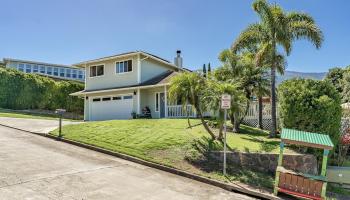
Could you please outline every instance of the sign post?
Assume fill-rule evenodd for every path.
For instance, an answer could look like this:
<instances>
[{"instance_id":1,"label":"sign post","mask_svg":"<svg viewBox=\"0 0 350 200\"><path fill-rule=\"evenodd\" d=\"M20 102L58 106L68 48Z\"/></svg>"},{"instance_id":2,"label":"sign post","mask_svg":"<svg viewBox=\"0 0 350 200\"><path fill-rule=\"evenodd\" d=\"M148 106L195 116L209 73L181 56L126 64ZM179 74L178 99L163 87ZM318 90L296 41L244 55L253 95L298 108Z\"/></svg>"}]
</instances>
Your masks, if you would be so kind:
<instances>
[{"instance_id":1,"label":"sign post","mask_svg":"<svg viewBox=\"0 0 350 200\"><path fill-rule=\"evenodd\" d=\"M223 174L226 175L226 153L227 149L226 140L226 134L227 128L226 130L227 113L227 109L230 109L231 107L231 96L227 94L223 94L221 98L221 109L224 109L224 153L223 170Z\"/></svg>"},{"instance_id":2,"label":"sign post","mask_svg":"<svg viewBox=\"0 0 350 200\"><path fill-rule=\"evenodd\" d=\"M55 113L59 115L59 136L58 134L59 141L62 137L62 120L63 114L67 111L64 109L56 109L56 112Z\"/></svg>"}]
</instances>

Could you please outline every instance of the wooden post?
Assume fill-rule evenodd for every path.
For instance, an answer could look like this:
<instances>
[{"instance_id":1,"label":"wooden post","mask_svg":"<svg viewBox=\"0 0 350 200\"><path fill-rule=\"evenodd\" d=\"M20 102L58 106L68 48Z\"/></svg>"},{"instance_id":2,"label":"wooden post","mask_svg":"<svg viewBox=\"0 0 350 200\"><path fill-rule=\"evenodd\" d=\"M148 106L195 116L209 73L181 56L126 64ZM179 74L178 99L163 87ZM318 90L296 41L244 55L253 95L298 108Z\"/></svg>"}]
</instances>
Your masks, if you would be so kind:
<instances>
[{"instance_id":1,"label":"wooden post","mask_svg":"<svg viewBox=\"0 0 350 200\"><path fill-rule=\"evenodd\" d=\"M280 144L280 151L278 160L278 164L277 168L278 167L282 166L283 158L284 144L282 141ZM280 172L276 170L275 182L274 191L274 195L277 195L278 194L278 190L279 180Z\"/></svg>"},{"instance_id":2,"label":"wooden post","mask_svg":"<svg viewBox=\"0 0 350 200\"><path fill-rule=\"evenodd\" d=\"M329 150L324 150L322 163L321 176L325 177L326 175L327 164L328 158ZM327 182L324 182L322 188L321 197L324 199L326 199L326 194Z\"/></svg>"}]
</instances>

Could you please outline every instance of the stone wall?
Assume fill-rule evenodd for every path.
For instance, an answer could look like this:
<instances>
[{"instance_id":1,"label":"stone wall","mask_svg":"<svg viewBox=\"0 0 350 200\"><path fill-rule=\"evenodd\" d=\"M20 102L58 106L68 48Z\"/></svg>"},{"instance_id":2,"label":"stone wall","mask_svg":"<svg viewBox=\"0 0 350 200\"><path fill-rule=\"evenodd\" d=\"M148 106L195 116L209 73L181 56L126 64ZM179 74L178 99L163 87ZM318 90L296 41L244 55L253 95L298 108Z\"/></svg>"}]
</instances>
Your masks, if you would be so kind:
<instances>
[{"instance_id":1,"label":"stone wall","mask_svg":"<svg viewBox=\"0 0 350 200\"><path fill-rule=\"evenodd\" d=\"M235 152L227 152L227 165L237 165L241 167L248 168L258 171L263 172L271 173L275 173L277 166L278 158L278 154L262 153L257 153ZM316 157L312 155L294 154L284 154L283 159L283 166L287 169L293 170L298 172L310 174L314 175L318 175L317 162ZM223 161L223 151L214 151L210 153L210 158L217 160L221 162Z\"/></svg>"}]
</instances>

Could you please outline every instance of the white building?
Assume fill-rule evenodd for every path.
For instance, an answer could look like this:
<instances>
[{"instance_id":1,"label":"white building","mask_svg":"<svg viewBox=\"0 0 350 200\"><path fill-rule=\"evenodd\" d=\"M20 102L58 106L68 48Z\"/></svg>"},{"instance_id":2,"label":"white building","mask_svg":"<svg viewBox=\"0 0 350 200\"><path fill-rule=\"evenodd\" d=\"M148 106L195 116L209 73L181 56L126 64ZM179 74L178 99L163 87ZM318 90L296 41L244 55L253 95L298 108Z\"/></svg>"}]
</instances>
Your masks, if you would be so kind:
<instances>
[{"instance_id":1,"label":"white building","mask_svg":"<svg viewBox=\"0 0 350 200\"><path fill-rule=\"evenodd\" d=\"M80 68L75 67L66 65L54 64L40 62L23 60L7 58L3 58L3 62L6 68L13 68L25 73L33 73L50 77L55 78L67 80L72 80L84 82L85 80L85 70Z\"/></svg>"}]
</instances>

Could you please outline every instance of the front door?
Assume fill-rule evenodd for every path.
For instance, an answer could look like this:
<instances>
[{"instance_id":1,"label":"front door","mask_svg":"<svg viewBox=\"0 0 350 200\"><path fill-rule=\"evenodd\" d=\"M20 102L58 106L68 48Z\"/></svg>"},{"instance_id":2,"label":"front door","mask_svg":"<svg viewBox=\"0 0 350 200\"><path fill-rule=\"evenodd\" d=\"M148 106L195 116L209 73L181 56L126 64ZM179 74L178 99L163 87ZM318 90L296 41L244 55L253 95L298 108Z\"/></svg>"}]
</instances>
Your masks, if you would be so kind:
<instances>
[{"instance_id":1,"label":"front door","mask_svg":"<svg viewBox=\"0 0 350 200\"><path fill-rule=\"evenodd\" d=\"M160 93L160 118L164 118L165 116L165 97L164 93Z\"/></svg>"}]
</instances>

